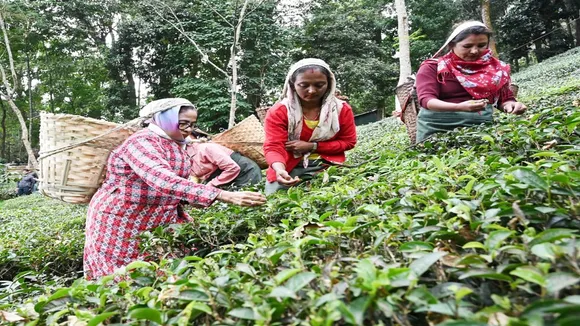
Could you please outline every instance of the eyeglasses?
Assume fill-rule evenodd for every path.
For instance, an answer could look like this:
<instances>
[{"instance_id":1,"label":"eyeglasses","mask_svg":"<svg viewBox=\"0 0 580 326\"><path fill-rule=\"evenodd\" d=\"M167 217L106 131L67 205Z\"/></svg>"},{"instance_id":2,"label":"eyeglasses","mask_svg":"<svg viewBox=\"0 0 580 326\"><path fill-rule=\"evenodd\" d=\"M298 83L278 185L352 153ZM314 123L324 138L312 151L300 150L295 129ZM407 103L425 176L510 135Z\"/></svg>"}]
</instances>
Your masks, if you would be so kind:
<instances>
[{"instance_id":1,"label":"eyeglasses","mask_svg":"<svg viewBox=\"0 0 580 326\"><path fill-rule=\"evenodd\" d=\"M183 131L186 131L189 127L191 130L196 129L197 125L196 122L180 121L178 123L178 128Z\"/></svg>"}]
</instances>

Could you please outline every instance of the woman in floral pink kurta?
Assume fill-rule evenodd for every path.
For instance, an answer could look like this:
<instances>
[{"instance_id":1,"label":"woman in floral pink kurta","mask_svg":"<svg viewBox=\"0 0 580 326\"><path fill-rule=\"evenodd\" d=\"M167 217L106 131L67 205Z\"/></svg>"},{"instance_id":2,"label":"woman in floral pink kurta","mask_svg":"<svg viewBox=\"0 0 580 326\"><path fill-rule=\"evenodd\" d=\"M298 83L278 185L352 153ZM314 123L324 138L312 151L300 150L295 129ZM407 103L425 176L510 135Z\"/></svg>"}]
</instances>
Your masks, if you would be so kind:
<instances>
[{"instance_id":1,"label":"woman in floral pink kurta","mask_svg":"<svg viewBox=\"0 0 580 326\"><path fill-rule=\"evenodd\" d=\"M194 183L187 180L191 170L191 163L184 148L184 138L180 139L175 130L165 127L154 118L149 127L134 134L112 152L108 160L106 180L90 202L86 225L86 240L84 252L84 271L88 280L111 274L118 268L140 258L137 236L144 231L161 225L191 221L191 217L182 209L181 201L205 207L209 206L217 199L227 202L247 206L262 205L266 200L261 194L246 192L235 193L223 191L213 187ZM140 111L141 118L171 109L178 113L183 106L194 108L189 101L181 99L167 99L153 102ZM171 126L179 124L179 128L185 136L196 121L181 121L183 115L179 114L179 121L170 121Z\"/></svg>"}]
</instances>

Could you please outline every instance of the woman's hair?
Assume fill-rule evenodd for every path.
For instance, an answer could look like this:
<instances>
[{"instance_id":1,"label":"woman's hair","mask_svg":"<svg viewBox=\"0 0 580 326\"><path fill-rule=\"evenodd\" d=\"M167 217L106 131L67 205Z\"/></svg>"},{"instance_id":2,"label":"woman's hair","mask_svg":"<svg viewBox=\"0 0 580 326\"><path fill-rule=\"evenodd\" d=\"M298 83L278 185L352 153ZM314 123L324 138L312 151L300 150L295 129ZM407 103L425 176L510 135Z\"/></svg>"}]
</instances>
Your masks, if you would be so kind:
<instances>
[{"instance_id":1,"label":"woman's hair","mask_svg":"<svg viewBox=\"0 0 580 326\"><path fill-rule=\"evenodd\" d=\"M290 82L290 86L294 91L294 84L299 74L301 74L309 70L317 70L321 72L327 77L327 82L329 86L331 83L331 76L330 71L328 71L325 67L317 65L307 65L297 69L292 75L289 81Z\"/></svg>"},{"instance_id":2,"label":"woman's hair","mask_svg":"<svg viewBox=\"0 0 580 326\"><path fill-rule=\"evenodd\" d=\"M486 27L482 26L474 26L466 29L461 32L454 38L449 42L449 48L453 48L456 44L462 41L471 35L486 35L488 38L488 42L492 35L492 34L491 30Z\"/></svg>"}]
</instances>

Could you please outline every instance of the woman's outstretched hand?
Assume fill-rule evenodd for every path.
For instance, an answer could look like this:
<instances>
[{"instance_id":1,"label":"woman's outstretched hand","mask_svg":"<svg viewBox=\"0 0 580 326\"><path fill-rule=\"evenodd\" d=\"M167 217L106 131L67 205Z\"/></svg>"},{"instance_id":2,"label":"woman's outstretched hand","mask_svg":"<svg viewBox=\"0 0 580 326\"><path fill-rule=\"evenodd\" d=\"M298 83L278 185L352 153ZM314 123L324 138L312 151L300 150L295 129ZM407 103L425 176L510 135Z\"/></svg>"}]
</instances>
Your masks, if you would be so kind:
<instances>
[{"instance_id":1,"label":"woman's outstretched hand","mask_svg":"<svg viewBox=\"0 0 580 326\"><path fill-rule=\"evenodd\" d=\"M483 100L470 100L462 102L457 104L456 109L458 111L470 112L474 112L483 111L489 102L485 99L481 99Z\"/></svg>"},{"instance_id":2,"label":"woman's outstretched hand","mask_svg":"<svg viewBox=\"0 0 580 326\"><path fill-rule=\"evenodd\" d=\"M217 199L223 202L236 205L243 206L258 206L262 205L266 203L266 198L262 193L244 191L238 192L222 191Z\"/></svg>"},{"instance_id":3,"label":"woman's outstretched hand","mask_svg":"<svg viewBox=\"0 0 580 326\"><path fill-rule=\"evenodd\" d=\"M523 114L527 109L526 105L520 102L519 102L509 101L511 102L506 102L503 104L503 108L504 112L512 114L519 115Z\"/></svg>"}]
</instances>

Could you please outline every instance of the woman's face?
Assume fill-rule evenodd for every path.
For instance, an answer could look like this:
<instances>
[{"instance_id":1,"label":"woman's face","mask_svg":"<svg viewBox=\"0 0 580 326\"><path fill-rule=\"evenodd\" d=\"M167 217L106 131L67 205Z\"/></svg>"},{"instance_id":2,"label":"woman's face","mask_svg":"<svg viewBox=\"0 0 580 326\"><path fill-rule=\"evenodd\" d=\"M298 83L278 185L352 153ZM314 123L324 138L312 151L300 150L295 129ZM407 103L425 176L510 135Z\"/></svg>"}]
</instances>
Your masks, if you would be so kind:
<instances>
[{"instance_id":1,"label":"woman's face","mask_svg":"<svg viewBox=\"0 0 580 326\"><path fill-rule=\"evenodd\" d=\"M294 83L294 88L299 97L303 102L308 103L320 103L322 99L326 93L328 88L328 83L327 76L323 72L318 69L309 69L304 72L299 74L298 74Z\"/></svg>"},{"instance_id":2,"label":"woman's face","mask_svg":"<svg viewBox=\"0 0 580 326\"><path fill-rule=\"evenodd\" d=\"M488 47L489 39L487 35L483 34L476 35L472 34L463 40L455 44L455 45L452 49L455 54L460 58L466 61L475 61L479 59L483 53Z\"/></svg>"},{"instance_id":3,"label":"woman's face","mask_svg":"<svg viewBox=\"0 0 580 326\"><path fill-rule=\"evenodd\" d=\"M180 132L184 139L187 138L195 127L197 119L197 111L192 109L190 109L179 113L179 123L178 127Z\"/></svg>"}]
</instances>

